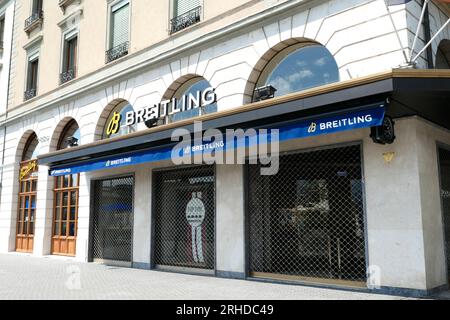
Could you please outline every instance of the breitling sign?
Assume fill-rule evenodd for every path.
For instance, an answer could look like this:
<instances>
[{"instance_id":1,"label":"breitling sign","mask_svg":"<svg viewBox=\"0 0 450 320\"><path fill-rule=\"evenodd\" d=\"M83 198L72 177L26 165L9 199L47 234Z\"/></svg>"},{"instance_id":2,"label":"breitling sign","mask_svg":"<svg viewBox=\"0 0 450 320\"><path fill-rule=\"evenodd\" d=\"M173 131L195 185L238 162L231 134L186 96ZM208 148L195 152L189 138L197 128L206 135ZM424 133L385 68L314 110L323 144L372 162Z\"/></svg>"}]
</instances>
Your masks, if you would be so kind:
<instances>
[{"instance_id":1,"label":"breitling sign","mask_svg":"<svg viewBox=\"0 0 450 320\"><path fill-rule=\"evenodd\" d=\"M198 91L184 95L180 98L173 98L169 100L165 100L159 103L149 105L144 107L137 111L132 110L124 114L121 114L117 112L114 113L106 127L106 132L108 136L118 133L121 128L135 125L139 123L156 124L158 120L163 119L168 116L172 116L176 114L195 109L207 107L217 102L217 96L214 88L210 87L202 91Z\"/></svg>"}]
</instances>

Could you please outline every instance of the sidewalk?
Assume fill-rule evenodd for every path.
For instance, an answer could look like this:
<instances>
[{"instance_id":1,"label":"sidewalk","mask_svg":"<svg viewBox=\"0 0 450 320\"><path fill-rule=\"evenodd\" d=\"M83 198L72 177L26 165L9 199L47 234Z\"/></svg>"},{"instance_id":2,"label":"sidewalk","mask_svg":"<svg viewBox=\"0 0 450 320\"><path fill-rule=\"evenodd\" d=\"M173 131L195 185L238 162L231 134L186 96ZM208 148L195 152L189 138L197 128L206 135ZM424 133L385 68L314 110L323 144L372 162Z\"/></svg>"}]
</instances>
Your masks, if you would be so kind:
<instances>
[{"instance_id":1,"label":"sidewalk","mask_svg":"<svg viewBox=\"0 0 450 320\"><path fill-rule=\"evenodd\" d=\"M277 300L294 299L306 300L315 299L340 300L344 299L361 300L402 300L407 298L400 297L298 286L262 283L253 281L244 281L185 275L152 271L119 268L93 264L74 263L65 259L39 258L12 254L10 255L0 255L0 299L49 299L53 300L104 299L132 300L136 299L155 300L210 300L214 299L227 300L258 300L273 299Z\"/></svg>"}]
</instances>

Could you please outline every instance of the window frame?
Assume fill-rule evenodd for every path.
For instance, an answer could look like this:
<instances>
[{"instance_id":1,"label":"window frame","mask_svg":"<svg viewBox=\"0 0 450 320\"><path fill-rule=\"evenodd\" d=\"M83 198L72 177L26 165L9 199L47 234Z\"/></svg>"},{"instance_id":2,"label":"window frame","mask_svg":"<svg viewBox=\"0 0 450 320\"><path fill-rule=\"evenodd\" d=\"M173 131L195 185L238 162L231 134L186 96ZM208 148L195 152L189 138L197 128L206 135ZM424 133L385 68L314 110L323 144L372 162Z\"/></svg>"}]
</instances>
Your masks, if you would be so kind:
<instances>
[{"instance_id":1,"label":"window frame","mask_svg":"<svg viewBox=\"0 0 450 320\"><path fill-rule=\"evenodd\" d=\"M40 48L35 48L27 51L26 69L25 78L25 92L30 91L28 90L35 89L36 91L36 95L37 97L39 84L40 66ZM37 69L35 88L31 88L29 87L30 79L30 70L31 64L36 61L38 62Z\"/></svg>"},{"instance_id":2,"label":"window frame","mask_svg":"<svg viewBox=\"0 0 450 320\"><path fill-rule=\"evenodd\" d=\"M266 85L266 83L279 64L280 64L291 54L302 49L310 47L322 47L329 51L325 46L317 42L313 41L305 41L299 43L288 46L285 48L274 54L263 68L255 84L255 89ZM341 77L339 73L339 81L341 81ZM251 99L254 100L254 94ZM333 58L335 57L329 52ZM339 64L338 66L338 74L339 72ZM337 65L337 62L334 58L334 60Z\"/></svg>"},{"instance_id":3,"label":"window frame","mask_svg":"<svg viewBox=\"0 0 450 320\"><path fill-rule=\"evenodd\" d=\"M67 50L67 46L68 42L76 38L77 42L75 51L74 55L75 55L73 70L74 68L74 79L77 78L78 70L79 53L80 41L80 34L78 26L63 32L62 35L61 46L60 69L59 73L60 75L70 70L66 68Z\"/></svg>"},{"instance_id":4,"label":"window frame","mask_svg":"<svg viewBox=\"0 0 450 320\"><path fill-rule=\"evenodd\" d=\"M112 44L112 26L113 28L112 20L112 16L114 11L119 9L128 4L129 8L128 42L131 43L131 37L132 15L132 0L107 0L107 17L106 34L107 34L105 47L105 51L113 49ZM116 9L113 11L114 7Z\"/></svg>"}]
</instances>

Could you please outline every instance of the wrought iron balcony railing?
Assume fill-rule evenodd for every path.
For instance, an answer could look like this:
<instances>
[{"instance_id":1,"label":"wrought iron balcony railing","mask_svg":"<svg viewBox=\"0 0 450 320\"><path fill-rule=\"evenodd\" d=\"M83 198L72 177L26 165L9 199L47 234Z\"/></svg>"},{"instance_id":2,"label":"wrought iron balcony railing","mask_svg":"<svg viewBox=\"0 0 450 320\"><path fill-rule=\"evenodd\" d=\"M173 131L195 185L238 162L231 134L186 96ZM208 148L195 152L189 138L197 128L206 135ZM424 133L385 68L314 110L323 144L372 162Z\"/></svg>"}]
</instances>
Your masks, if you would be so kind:
<instances>
[{"instance_id":1,"label":"wrought iron balcony railing","mask_svg":"<svg viewBox=\"0 0 450 320\"><path fill-rule=\"evenodd\" d=\"M24 92L24 100L26 101L31 99L35 97L37 92L36 88L31 88Z\"/></svg>"},{"instance_id":2,"label":"wrought iron balcony railing","mask_svg":"<svg viewBox=\"0 0 450 320\"><path fill-rule=\"evenodd\" d=\"M43 10L39 10L39 11L34 12L30 17L25 20L25 31L29 31L36 25L37 25L42 22L44 15Z\"/></svg>"},{"instance_id":3,"label":"wrought iron balcony railing","mask_svg":"<svg viewBox=\"0 0 450 320\"><path fill-rule=\"evenodd\" d=\"M177 32L190 26L199 22L200 22L201 14L201 6L198 7L179 16L174 18L170 21L170 34L176 33Z\"/></svg>"},{"instance_id":4,"label":"wrought iron balcony railing","mask_svg":"<svg viewBox=\"0 0 450 320\"><path fill-rule=\"evenodd\" d=\"M0 41L0 50L3 50L4 46L4 43L1 39Z\"/></svg>"},{"instance_id":5,"label":"wrought iron balcony railing","mask_svg":"<svg viewBox=\"0 0 450 320\"><path fill-rule=\"evenodd\" d=\"M60 85L61 85L72 80L76 78L76 68L72 68L65 71L60 74Z\"/></svg>"},{"instance_id":6,"label":"wrought iron balcony railing","mask_svg":"<svg viewBox=\"0 0 450 320\"><path fill-rule=\"evenodd\" d=\"M122 57L127 55L129 50L129 42L127 41L122 44L115 47L107 51L106 52L106 63L108 63L118 59Z\"/></svg>"}]
</instances>

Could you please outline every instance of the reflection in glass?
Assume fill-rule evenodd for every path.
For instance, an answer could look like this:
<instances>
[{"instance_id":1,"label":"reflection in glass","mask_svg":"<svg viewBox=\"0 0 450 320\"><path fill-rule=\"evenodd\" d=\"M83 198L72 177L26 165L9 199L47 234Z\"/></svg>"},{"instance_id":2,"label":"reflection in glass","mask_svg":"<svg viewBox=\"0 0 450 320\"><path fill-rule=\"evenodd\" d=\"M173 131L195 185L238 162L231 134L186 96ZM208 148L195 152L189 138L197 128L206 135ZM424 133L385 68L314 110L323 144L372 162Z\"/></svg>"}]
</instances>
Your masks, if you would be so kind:
<instances>
[{"instance_id":1,"label":"reflection in glass","mask_svg":"<svg viewBox=\"0 0 450 320\"><path fill-rule=\"evenodd\" d=\"M339 72L338 67L332 55L325 47L317 45L313 45L298 49L286 56L274 69L269 75L263 85L273 85L277 90L275 96L280 96L314 87L339 81Z\"/></svg>"},{"instance_id":2,"label":"reflection in glass","mask_svg":"<svg viewBox=\"0 0 450 320\"><path fill-rule=\"evenodd\" d=\"M211 87L210 83L206 80L202 78L196 78L196 79L189 81L189 83L194 82L194 83L190 85L188 83L188 87L186 90L183 85L174 96L178 99L177 109L181 109L183 105L183 101L180 99L184 96L189 96L190 93L196 96L197 92L202 92ZM171 116L171 122L174 122L198 116L204 114L213 113L217 111L217 103L214 103L205 107L200 110L200 108L197 108L178 113Z\"/></svg>"}]
</instances>

